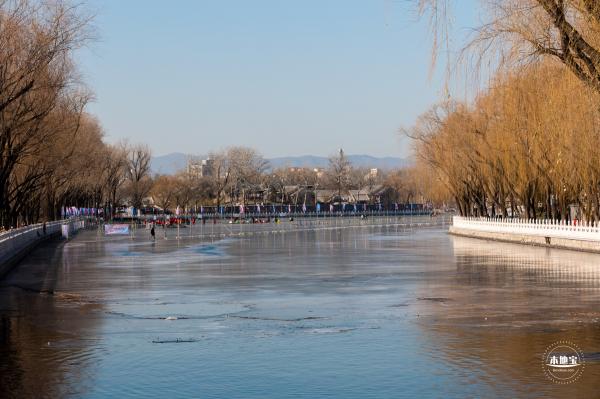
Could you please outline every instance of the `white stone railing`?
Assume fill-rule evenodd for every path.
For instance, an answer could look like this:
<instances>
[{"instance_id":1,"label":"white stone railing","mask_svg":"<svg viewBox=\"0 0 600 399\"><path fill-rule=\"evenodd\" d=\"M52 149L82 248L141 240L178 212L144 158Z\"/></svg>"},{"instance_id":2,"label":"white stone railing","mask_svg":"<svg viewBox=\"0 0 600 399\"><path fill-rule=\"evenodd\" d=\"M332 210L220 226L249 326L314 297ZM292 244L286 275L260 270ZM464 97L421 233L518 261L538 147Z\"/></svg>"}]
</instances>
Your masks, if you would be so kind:
<instances>
[{"instance_id":1,"label":"white stone railing","mask_svg":"<svg viewBox=\"0 0 600 399\"><path fill-rule=\"evenodd\" d=\"M0 244L16 238L22 239L26 237L37 237L38 233L43 235L43 223L38 224L30 225L18 228L7 230L0 233ZM46 223L46 234L51 234L55 233L60 232L62 221L58 221L54 222Z\"/></svg>"},{"instance_id":2,"label":"white stone railing","mask_svg":"<svg viewBox=\"0 0 600 399\"><path fill-rule=\"evenodd\" d=\"M497 219L453 216L453 227L467 230L485 232L534 236L600 242L600 227L591 223L578 221L568 224L563 221L547 220L505 219Z\"/></svg>"},{"instance_id":3,"label":"white stone railing","mask_svg":"<svg viewBox=\"0 0 600 399\"><path fill-rule=\"evenodd\" d=\"M44 225L41 223L13 229L0 233L0 278L8 271L16 259L18 259L31 248L38 243L49 237L60 233L63 225L67 226L66 230L70 233L84 227L84 218L74 218L65 220L57 221L46 223L45 234L44 231Z\"/></svg>"}]
</instances>

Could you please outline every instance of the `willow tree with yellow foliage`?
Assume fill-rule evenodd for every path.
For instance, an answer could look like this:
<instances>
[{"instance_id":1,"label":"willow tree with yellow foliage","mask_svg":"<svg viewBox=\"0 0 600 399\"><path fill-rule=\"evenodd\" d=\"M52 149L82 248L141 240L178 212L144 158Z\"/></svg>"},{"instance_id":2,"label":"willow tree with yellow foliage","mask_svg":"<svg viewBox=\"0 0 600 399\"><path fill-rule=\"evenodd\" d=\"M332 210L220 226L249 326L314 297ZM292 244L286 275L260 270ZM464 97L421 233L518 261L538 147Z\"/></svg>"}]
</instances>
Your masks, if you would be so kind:
<instances>
[{"instance_id":1,"label":"willow tree with yellow foliage","mask_svg":"<svg viewBox=\"0 0 600 399\"><path fill-rule=\"evenodd\" d=\"M471 105L450 102L439 105L421 117L415 127L406 131L415 141L415 151L421 167L434 169L438 175L437 181L456 202L462 214L484 216L512 215L530 218L567 218L569 205L578 204L588 220L600 220L600 161L594 152L600 143L600 114L598 106L600 96L565 69L553 63L526 66L497 76L489 89L481 93Z\"/></svg>"},{"instance_id":2,"label":"willow tree with yellow foliage","mask_svg":"<svg viewBox=\"0 0 600 399\"><path fill-rule=\"evenodd\" d=\"M599 131L600 67L600 2L580 0L482 0L481 4L487 19L463 49L461 61L474 58L476 65L494 65L496 69L488 87L468 103L448 102L439 105L421 117L414 128L407 130L407 134L415 139L415 150L421 166L437 173L436 184L454 199L463 215L539 217L559 219L569 218L569 205L578 205L584 219L598 222L600 218L600 164L594 150L600 143ZM419 4L423 13L429 13L435 35L434 54L438 53L447 42L449 14L458 3L450 0L421 0Z\"/></svg>"}]
</instances>

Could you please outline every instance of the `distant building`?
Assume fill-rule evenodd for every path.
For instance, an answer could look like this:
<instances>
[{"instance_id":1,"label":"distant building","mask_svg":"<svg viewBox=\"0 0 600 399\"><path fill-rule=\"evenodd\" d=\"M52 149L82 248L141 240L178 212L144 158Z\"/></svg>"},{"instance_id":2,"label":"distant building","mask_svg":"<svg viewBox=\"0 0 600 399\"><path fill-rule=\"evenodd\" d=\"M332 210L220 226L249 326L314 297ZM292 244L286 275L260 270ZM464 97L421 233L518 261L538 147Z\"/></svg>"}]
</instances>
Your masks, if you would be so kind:
<instances>
[{"instance_id":1,"label":"distant building","mask_svg":"<svg viewBox=\"0 0 600 399\"><path fill-rule=\"evenodd\" d=\"M376 203L381 204L389 210L398 200L398 195L397 191L393 188L389 186L380 184L368 189L366 188L362 189L367 192L368 190L369 200L372 203Z\"/></svg>"},{"instance_id":2,"label":"distant building","mask_svg":"<svg viewBox=\"0 0 600 399\"><path fill-rule=\"evenodd\" d=\"M313 171L318 179L322 178L324 176L325 170L324 168L314 168Z\"/></svg>"},{"instance_id":3,"label":"distant building","mask_svg":"<svg viewBox=\"0 0 600 399\"><path fill-rule=\"evenodd\" d=\"M191 176L198 177L202 176L201 175L201 164L193 159L189 159L187 165L187 174Z\"/></svg>"},{"instance_id":4,"label":"distant building","mask_svg":"<svg viewBox=\"0 0 600 399\"><path fill-rule=\"evenodd\" d=\"M315 191L316 197L316 202L323 204L332 204L345 203L349 202L349 195L346 193L339 194L337 190L331 189L320 189Z\"/></svg>"},{"instance_id":5,"label":"distant building","mask_svg":"<svg viewBox=\"0 0 600 399\"><path fill-rule=\"evenodd\" d=\"M349 190L349 197L350 201L348 202L359 204L365 204L369 203L371 199L370 194L370 192L368 188L363 188L361 189Z\"/></svg>"},{"instance_id":6,"label":"distant building","mask_svg":"<svg viewBox=\"0 0 600 399\"><path fill-rule=\"evenodd\" d=\"M214 160L209 158L199 161L192 159L188 159L187 169L187 173L192 176L199 177L209 177L213 176L214 172Z\"/></svg>"},{"instance_id":7,"label":"distant building","mask_svg":"<svg viewBox=\"0 0 600 399\"><path fill-rule=\"evenodd\" d=\"M214 160L209 158L201 160L201 176L204 177L209 177L213 176L215 172L214 167Z\"/></svg>"}]
</instances>

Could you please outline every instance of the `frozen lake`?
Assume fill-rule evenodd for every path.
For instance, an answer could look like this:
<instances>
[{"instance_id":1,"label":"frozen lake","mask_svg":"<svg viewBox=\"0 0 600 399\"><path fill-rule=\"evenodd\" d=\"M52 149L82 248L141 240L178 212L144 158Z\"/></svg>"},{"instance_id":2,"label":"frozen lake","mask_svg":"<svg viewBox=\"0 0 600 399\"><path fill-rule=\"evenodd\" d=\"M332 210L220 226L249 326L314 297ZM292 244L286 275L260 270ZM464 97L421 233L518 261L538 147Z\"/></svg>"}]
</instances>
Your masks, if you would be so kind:
<instances>
[{"instance_id":1,"label":"frozen lake","mask_svg":"<svg viewBox=\"0 0 600 399\"><path fill-rule=\"evenodd\" d=\"M291 232L212 240L161 238L152 243L142 232L133 241L126 237L107 238L87 230L65 245L42 245L0 283L0 397L164 398L169 397L227 398L329 398L598 397L600 393L600 255L488 242L449 236L442 227L387 226ZM562 386L551 381L544 375L542 356L548 346L560 340L574 343L585 352L585 370L577 381Z\"/></svg>"}]
</instances>

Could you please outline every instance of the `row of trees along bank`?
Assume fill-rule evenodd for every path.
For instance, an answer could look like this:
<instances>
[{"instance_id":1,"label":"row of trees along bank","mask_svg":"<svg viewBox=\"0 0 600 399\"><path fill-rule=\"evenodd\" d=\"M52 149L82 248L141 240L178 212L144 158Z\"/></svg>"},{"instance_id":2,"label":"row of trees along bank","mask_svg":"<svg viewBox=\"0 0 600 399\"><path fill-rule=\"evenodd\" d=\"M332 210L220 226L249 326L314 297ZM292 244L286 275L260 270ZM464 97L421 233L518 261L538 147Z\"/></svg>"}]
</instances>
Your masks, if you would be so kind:
<instances>
[{"instance_id":1,"label":"row of trees along bank","mask_svg":"<svg viewBox=\"0 0 600 399\"><path fill-rule=\"evenodd\" d=\"M251 148L237 146L211 153L209 157L211 173L202 176L195 172L184 169L173 175L154 175L146 193L160 209L172 211L178 207L182 209L198 209L202 206L212 206L260 203L275 203L316 205L314 194L319 190L327 190L331 196L348 197L349 190L372 190L382 186L391 188L396 195L395 202L404 203L423 200L423 194L428 181L413 168L409 168L387 171L354 167L348 160L342 151L331 157L327 168L313 168L283 167L273 169L258 151ZM123 203L133 204L125 191L121 197Z\"/></svg>"},{"instance_id":2,"label":"row of trees along bank","mask_svg":"<svg viewBox=\"0 0 600 399\"><path fill-rule=\"evenodd\" d=\"M498 68L488 88L471 103L448 101L436 106L420 118L416 126L405 132L415 140L415 150L422 168L428 169L437 175L436 187L457 202L461 215L540 217L558 219L569 218L569 205L578 204L582 218L596 222L600 221L600 160L596 151L600 143L600 110L598 106L600 89L600 6L597 1L565 0L482 0L487 18L463 53L473 56L479 65L488 60ZM453 2L449 0L421 0L423 10L429 11L436 34L443 36L447 32L445 23Z\"/></svg>"},{"instance_id":3,"label":"row of trees along bank","mask_svg":"<svg viewBox=\"0 0 600 399\"><path fill-rule=\"evenodd\" d=\"M456 202L462 215L475 216L519 215L528 218L542 217L556 219L567 218L569 204L579 204L588 220L598 220L600 192L600 159L596 154L596 148L600 145L598 95L583 84L570 73L555 65L539 64L497 77L492 86L471 105L449 102L439 105L421 117L416 126L407 133L416 139L416 151L422 166L435 169L439 177L438 183L443 185Z\"/></svg>"},{"instance_id":4,"label":"row of trees along bank","mask_svg":"<svg viewBox=\"0 0 600 399\"><path fill-rule=\"evenodd\" d=\"M99 207L114 204L118 191L127 186L134 194L143 191L144 178L134 172L145 169L136 155L141 153L143 158L147 152L143 147L126 145L110 146L103 142L103 133L99 122L85 110L93 95L81 80L73 54L91 39L90 18L81 7L65 1L42 2L30 0L0 0L0 229L59 218L62 206Z\"/></svg>"}]
</instances>

